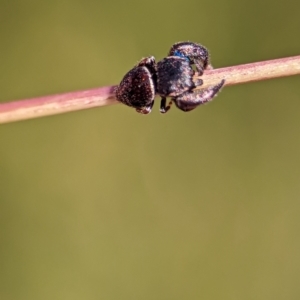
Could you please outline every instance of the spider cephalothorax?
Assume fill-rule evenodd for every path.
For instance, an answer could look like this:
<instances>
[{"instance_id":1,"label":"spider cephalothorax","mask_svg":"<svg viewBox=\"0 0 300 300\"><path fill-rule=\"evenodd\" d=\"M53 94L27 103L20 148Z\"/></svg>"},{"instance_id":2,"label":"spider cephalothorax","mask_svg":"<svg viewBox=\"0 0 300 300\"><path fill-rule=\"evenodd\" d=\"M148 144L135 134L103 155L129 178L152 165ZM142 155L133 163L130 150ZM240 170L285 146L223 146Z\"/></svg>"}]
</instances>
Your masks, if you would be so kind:
<instances>
[{"instance_id":1,"label":"spider cephalothorax","mask_svg":"<svg viewBox=\"0 0 300 300\"><path fill-rule=\"evenodd\" d=\"M192 66L194 65L199 75L202 75L204 70L211 67L209 63L209 55L207 49L199 44L188 42L181 42L173 45L170 50L167 57L156 63L153 56L142 59L138 64L125 75L120 84L116 89L116 99L127 105L135 108L137 112L145 114L150 113L154 103L155 94L158 94L161 98L160 112L165 113L170 109L172 101L180 109L184 111L188 111L192 110L201 104L208 102L214 98L224 84L225 80L223 80L218 84L198 92L194 92L195 88L203 84L201 78L193 82L193 77L195 73ZM169 105L165 105L167 96L171 98Z\"/></svg>"}]
</instances>

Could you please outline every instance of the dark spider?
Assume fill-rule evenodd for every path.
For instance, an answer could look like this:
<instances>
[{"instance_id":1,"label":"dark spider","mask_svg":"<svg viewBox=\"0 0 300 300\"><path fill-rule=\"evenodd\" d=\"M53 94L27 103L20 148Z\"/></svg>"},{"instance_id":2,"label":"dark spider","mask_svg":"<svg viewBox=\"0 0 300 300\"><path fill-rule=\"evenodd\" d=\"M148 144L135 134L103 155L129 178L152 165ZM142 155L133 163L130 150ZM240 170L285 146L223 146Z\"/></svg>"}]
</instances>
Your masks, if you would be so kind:
<instances>
[{"instance_id":1,"label":"dark spider","mask_svg":"<svg viewBox=\"0 0 300 300\"><path fill-rule=\"evenodd\" d=\"M212 68L209 62L209 55L207 49L199 44L188 42L181 42L173 45L170 50L167 57L156 63L153 56L142 59L138 64L125 75L120 84L115 91L117 100L127 105L135 108L137 112L144 114L150 113L154 103L155 94L161 95L160 113L166 113L170 108L173 101L179 109L186 111L190 111L194 109L199 105L212 100L220 90L226 80L223 79L219 84L197 92L192 92L196 87L202 85L203 81L199 79L194 82L193 79L195 72L192 67L194 65L199 75L202 75L204 70ZM166 97L171 97L170 103L166 105Z\"/></svg>"}]
</instances>

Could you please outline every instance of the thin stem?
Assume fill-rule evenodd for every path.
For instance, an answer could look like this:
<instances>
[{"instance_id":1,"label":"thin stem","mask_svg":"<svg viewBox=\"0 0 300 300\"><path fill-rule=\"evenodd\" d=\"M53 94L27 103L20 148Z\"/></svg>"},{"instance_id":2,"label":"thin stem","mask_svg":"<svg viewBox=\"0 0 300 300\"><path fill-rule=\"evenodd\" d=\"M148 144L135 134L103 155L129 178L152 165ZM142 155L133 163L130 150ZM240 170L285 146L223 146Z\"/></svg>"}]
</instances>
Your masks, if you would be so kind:
<instances>
[{"instance_id":1,"label":"thin stem","mask_svg":"<svg viewBox=\"0 0 300 300\"><path fill-rule=\"evenodd\" d=\"M108 86L106 87L83 91L62 94L10 102L0 104L0 123L6 123L62 113L95 107L109 105L118 103L114 96L114 86ZM198 87L201 89L214 85L224 79L226 80L225 85L231 85L280 77L290 76L300 74L300 55L297 56L272 60L241 65L205 71L201 78L204 84Z\"/></svg>"},{"instance_id":2,"label":"thin stem","mask_svg":"<svg viewBox=\"0 0 300 300\"><path fill-rule=\"evenodd\" d=\"M108 105L120 103L114 98L114 90L115 86L108 86L105 87L82 91L73 92L41 97L9 102L0 104L0 123L6 123L51 115L53 115L73 111Z\"/></svg>"},{"instance_id":3,"label":"thin stem","mask_svg":"<svg viewBox=\"0 0 300 300\"><path fill-rule=\"evenodd\" d=\"M300 74L300 55L296 56L278 59L259 62L229 67L210 70L207 70L200 78L204 81L203 85L199 86L199 90L216 84L220 82L222 79L226 79L224 86L232 85L275 78L280 77L290 76ZM195 76L196 79L200 77Z\"/></svg>"}]
</instances>

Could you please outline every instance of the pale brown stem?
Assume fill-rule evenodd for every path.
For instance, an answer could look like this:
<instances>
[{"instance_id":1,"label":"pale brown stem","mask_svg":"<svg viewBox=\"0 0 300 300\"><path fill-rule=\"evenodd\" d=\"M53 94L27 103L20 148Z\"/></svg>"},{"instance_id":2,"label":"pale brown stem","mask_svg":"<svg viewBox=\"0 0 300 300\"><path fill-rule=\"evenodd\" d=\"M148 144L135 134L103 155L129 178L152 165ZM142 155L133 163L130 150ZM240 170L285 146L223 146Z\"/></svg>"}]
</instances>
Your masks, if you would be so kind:
<instances>
[{"instance_id":1,"label":"pale brown stem","mask_svg":"<svg viewBox=\"0 0 300 300\"><path fill-rule=\"evenodd\" d=\"M87 90L41 97L9 102L0 104L0 123L6 123L51 115L53 115L73 111L108 105L119 103L114 96L114 86L105 87Z\"/></svg>"},{"instance_id":2,"label":"pale brown stem","mask_svg":"<svg viewBox=\"0 0 300 300\"><path fill-rule=\"evenodd\" d=\"M199 90L219 83L223 79L225 79L225 83L224 86L239 84L244 83L269 79L280 77L290 76L300 74L300 55L298 56L290 57L272 60L265 61L246 64L204 71L206 72L200 77L195 76L195 78L201 78L203 81L203 85L199 86Z\"/></svg>"},{"instance_id":3,"label":"pale brown stem","mask_svg":"<svg viewBox=\"0 0 300 300\"><path fill-rule=\"evenodd\" d=\"M0 104L0 124L57 114L73 111L118 103L114 96L114 85L106 87L82 91L42 97L4 103ZM300 55L297 56L272 60L241 65L205 71L201 79L205 83L198 88L202 89L214 85L225 79L225 86L280 77L295 75L300 74Z\"/></svg>"}]
</instances>

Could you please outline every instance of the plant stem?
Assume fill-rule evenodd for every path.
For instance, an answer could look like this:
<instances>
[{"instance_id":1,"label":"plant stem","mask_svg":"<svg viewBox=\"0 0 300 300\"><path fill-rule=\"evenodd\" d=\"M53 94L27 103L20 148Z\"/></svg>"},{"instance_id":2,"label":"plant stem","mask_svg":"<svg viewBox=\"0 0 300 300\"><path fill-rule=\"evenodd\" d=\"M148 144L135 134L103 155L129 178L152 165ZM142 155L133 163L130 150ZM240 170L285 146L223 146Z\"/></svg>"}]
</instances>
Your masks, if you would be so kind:
<instances>
[{"instance_id":1,"label":"plant stem","mask_svg":"<svg viewBox=\"0 0 300 300\"><path fill-rule=\"evenodd\" d=\"M9 102L0 104L0 124L51 115L95 107L109 105L118 103L114 96L114 85L101 88L49 96ZM202 89L216 84L223 79L227 80L223 86L263 80L280 77L290 76L300 74L300 55L298 56L290 57L241 65L211 70L207 70L201 77L204 83L198 89Z\"/></svg>"},{"instance_id":2,"label":"plant stem","mask_svg":"<svg viewBox=\"0 0 300 300\"><path fill-rule=\"evenodd\" d=\"M114 85L105 87L82 91L73 92L28 99L4 103L0 104L0 124L5 123L29 119L51 115L59 114L67 112L90 108L118 103L114 96Z\"/></svg>"},{"instance_id":3,"label":"plant stem","mask_svg":"<svg viewBox=\"0 0 300 300\"><path fill-rule=\"evenodd\" d=\"M280 77L290 76L300 74L300 55L296 56L278 59L259 62L229 67L223 68L218 69L208 70L200 77L195 76L195 78L200 78L204 81L203 85L199 86L199 90L216 84L220 82L222 79L226 79L224 86L232 85L275 78Z\"/></svg>"}]
</instances>

